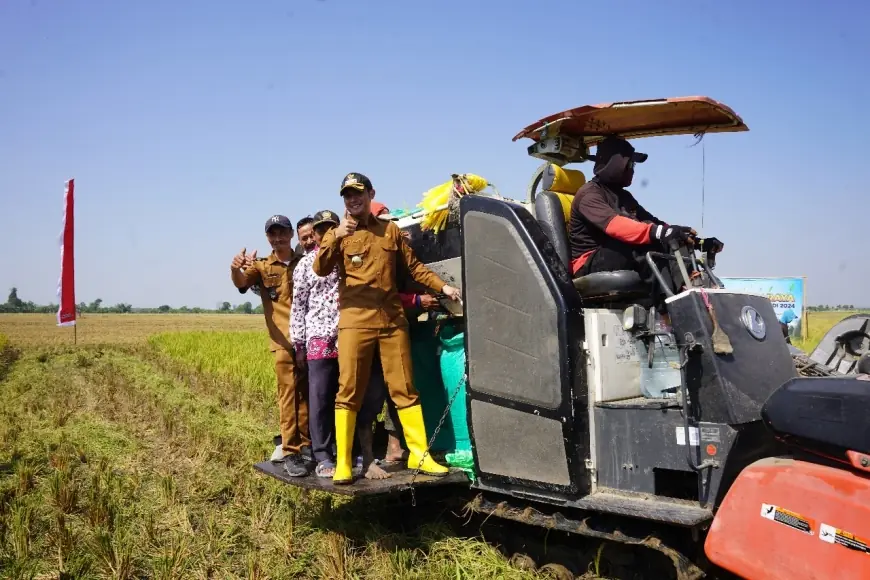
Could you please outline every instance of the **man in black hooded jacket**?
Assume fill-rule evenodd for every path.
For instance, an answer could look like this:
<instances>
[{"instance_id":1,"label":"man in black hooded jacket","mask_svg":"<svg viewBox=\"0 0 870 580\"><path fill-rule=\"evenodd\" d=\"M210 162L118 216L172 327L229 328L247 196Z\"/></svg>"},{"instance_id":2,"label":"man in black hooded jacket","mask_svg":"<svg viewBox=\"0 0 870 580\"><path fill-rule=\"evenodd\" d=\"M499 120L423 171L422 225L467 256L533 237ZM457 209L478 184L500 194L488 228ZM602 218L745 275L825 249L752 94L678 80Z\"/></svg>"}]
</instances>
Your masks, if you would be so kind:
<instances>
[{"instance_id":1,"label":"man in black hooded jacket","mask_svg":"<svg viewBox=\"0 0 870 580\"><path fill-rule=\"evenodd\" d=\"M703 251L721 251L724 245L715 238L696 239L697 232L690 227L667 224L643 208L625 188L632 183L635 164L646 162L647 154L637 152L629 142L619 137L607 137L598 144L595 158L594 177L580 188L572 202L569 229L572 276L577 277L596 272L623 270L641 270L636 257L648 251L667 248L671 240L700 245Z\"/></svg>"}]
</instances>

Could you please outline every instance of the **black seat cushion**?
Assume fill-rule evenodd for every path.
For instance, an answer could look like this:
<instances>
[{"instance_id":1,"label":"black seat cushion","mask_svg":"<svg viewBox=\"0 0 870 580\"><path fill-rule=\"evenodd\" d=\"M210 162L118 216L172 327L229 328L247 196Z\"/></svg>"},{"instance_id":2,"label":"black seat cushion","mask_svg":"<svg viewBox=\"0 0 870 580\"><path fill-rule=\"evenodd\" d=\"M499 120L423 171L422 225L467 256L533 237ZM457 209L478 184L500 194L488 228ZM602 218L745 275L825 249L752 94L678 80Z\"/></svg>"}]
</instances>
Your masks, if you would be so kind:
<instances>
[{"instance_id":1,"label":"black seat cushion","mask_svg":"<svg viewBox=\"0 0 870 580\"><path fill-rule=\"evenodd\" d=\"M649 289L637 271L627 270L606 272L597 272L574 279L574 286L583 298L609 298L641 296L649 294Z\"/></svg>"},{"instance_id":2,"label":"black seat cushion","mask_svg":"<svg viewBox=\"0 0 870 580\"><path fill-rule=\"evenodd\" d=\"M827 452L853 451L870 454L870 397L870 382L853 378L806 378L799 377L790 380L773 392L763 406L761 412L762 418L773 432L806 448Z\"/></svg>"},{"instance_id":3,"label":"black seat cushion","mask_svg":"<svg viewBox=\"0 0 870 580\"><path fill-rule=\"evenodd\" d=\"M570 271L570 259L571 255L568 234L562 202L556 193L549 191L542 191L535 196L535 216L547 236L553 245L564 266Z\"/></svg>"}]
</instances>

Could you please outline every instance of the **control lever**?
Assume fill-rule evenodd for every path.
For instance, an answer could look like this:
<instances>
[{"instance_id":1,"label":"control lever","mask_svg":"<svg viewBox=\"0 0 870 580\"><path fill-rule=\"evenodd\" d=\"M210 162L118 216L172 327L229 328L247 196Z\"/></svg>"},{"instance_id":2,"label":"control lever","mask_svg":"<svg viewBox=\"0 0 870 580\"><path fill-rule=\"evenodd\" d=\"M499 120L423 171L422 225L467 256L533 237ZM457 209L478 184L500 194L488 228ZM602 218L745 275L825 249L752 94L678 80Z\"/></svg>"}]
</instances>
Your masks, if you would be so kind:
<instances>
[{"instance_id":1,"label":"control lever","mask_svg":"<svg viewBox=\"0 0 870 580\"><path fill-rule=\"evenodd\" d=\"M706 252L706 257L705 262L711 270L715 268L716 256L716 252L712 251Z\"/></svg>"},{"instance_id":2,"label":"control lever","mask_svg":"<svg viewBox=\"0 0 870 580\"><path fill-rule=\"evenodd\" d=\"M661 257L663 259L673 259L672 257L666 254L661 254L654 252L646 252L645 258L653 274L663 290L668 297L674 296L674 293L664 279L661 272L655 262L654 257L655 256Z\"/></svg>"},{"instance_id":3,"label":"control lever","mask_svg":"<svg viewBox=\"0 0 870 580\"><path fill-rule=\"evenodd\" d=\"M684 257L680 249L680 244L675 240L671 240L669 243L670 249L676 258L677 265L684 280L686 288L691 288L692 284L686 268Z\"/></svg>"}]
</instances>

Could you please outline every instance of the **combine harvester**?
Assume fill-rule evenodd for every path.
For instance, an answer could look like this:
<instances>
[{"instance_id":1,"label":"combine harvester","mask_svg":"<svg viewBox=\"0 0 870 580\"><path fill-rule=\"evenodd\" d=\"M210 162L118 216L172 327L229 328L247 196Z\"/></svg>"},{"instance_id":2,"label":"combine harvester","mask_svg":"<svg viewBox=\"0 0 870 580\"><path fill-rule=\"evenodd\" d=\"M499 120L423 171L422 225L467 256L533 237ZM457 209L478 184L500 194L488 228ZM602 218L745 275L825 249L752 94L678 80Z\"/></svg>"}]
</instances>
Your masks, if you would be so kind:
<instances>
[{"instance_id":1,"label":"combine harvester","mask_svg":"<svg viewBox=\"0 0 870 580\"><path fill-rule=\"evenodd\" d=\"M809 356L789 350L770 302L764 297L727 291L714 274L713 256L699 256L688 246L645 256L655 275L650 284L630 270L571 278L566 224L571 198L586 176L564 166L590 160L590 149L608 133L628 138L748 131L740 117L727 107L703 96L585 106L553 115L528 126L513 139L531 138L528 154L545 161L532 180L524 203L481 194L460 197L458 223L436 234L420 230L420 215L400 219L419 258L463 290L463 309L452 312L464 325L467 368L466 404L474 461L473 482L460 470L438 479L399 468L391 479L333 487L331 480L285 477L266 461L255 468L291 484L339 494L376 495L411 489L420 496L427 487L451 485L469 494L468 506L476 512L607 541L644 546L668 555L680 580L731 574L750 579L870 579L870 382L857 379L867 366L868 317L843 320Z\"/></svg>"}]
</instances>

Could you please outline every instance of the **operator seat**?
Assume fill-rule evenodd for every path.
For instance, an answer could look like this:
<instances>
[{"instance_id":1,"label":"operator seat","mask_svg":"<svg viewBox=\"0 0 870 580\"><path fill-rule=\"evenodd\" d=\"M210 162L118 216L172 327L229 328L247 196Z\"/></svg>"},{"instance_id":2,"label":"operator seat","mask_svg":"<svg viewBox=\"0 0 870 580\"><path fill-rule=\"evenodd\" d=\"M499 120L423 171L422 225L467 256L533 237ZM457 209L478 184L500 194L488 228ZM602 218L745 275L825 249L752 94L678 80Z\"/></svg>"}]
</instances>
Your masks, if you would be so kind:
<instances>
[{"instance_id":1,"label":"operator seat","mask_svg":"<svg viewBox=\"0 0 870 580\"><path fill-rule=\"evenodd\" d=\"M568 272L571 273L571 255L568 231L572 202L575 194L587 182L584 173L578 170L565 169L551 163L546 167L541 180L541 190L535 197L535 216L544 232L552 243L560 260ZM650 291L637 272L630 270L609 272L599 272L580 277L574 279L574 285L585 302L609 301L647 296Z\"/></svg>"}]
</instances>

